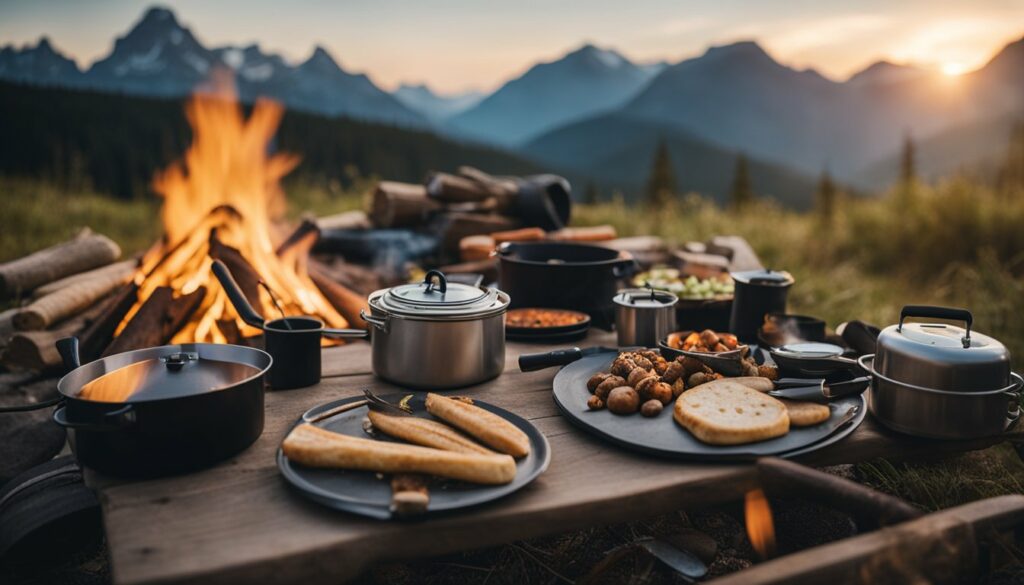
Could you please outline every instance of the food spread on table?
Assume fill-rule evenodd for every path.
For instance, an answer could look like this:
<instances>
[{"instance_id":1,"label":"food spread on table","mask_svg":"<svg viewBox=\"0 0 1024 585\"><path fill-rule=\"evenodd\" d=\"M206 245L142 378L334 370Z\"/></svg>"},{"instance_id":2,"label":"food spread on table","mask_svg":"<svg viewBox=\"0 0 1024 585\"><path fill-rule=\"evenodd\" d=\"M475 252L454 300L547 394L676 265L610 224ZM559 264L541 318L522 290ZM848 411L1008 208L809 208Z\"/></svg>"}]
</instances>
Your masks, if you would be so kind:
<instances>
[{"instance_id":1,"label":"food spread on table","mask_svg":"<svg viewBox=\"0 0 1024 585\"><path fill-rule=\"evenodd\" d=\"M692 275L683 277L678 269L662 266L657 266L648 271L637 274L633 279L633 285L639 287L649 286L656 289L669 291L677 295L680 299L689 300L723 299L732 297L734 292L734 286L731 278L726 274L721 277L707 278L702 279Z\"/></svg>"},{"instance_id":2,"label":"food spread on table","mask_svg":"<svg viewBox=\"0 0 1024 585\"><path fill-rule=\"evenodd\" d=\"M506 326L518 328L545 328L569 326L581 323L589 318L585 313L567 310L538 308L522 308L509 310L506 314Z\"/></svg>"},{"instance_id":3,"label":"food spread on table","mask_svg":"<svg viewBox=\"0 0 1024 585\"><path fill-rule=\"evenodd\" d=\"M307 466L360 470L394 474L423 473L480 484L507 484L515 478L516 470L515 458L522 458L530 454L530 441L525 433L501 417L464 400L428 393L425 402L427 412L445 422L421 418L405 413L391 414L370 408L367 417L372 429L410 444L350 436L330 431L308 423L302 423L293 428L282 444L283 454L294 462Z\"/></svg>"},{"instance_id":4,"label":"food spread on table","mask_svg":"<svg viewBox=\"0 0 1024 585\"><path fill-rule=\"evenodd\" d=\"M703 352L723 352L737 349L742 345L736 336L729 333L718 333L708 328L700 332L692 331L684 335L678 331L667 336L667 344L672 348L688 351Z\"/></svg>"}]
</instances>

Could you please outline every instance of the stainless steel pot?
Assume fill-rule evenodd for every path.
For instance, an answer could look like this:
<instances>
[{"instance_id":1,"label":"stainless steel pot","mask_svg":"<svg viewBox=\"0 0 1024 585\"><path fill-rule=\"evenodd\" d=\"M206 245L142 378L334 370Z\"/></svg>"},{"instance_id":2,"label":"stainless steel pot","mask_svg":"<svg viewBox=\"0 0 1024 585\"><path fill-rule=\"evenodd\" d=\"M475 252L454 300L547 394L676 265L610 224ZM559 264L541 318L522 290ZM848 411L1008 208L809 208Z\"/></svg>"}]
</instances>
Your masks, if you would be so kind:
<instances>
[{"instance_id":1,"label":"stainless steel pot","mask_svg":"<svg viewBox=\"0 0 1024 585\"><path fill-rule=\"evenodd\" d=\"M612 299L616 306L616 320L617 342L620 347L632 346L657 347L658 342L668 336L676 327L675 306L678 300L677 296L669 292L647 288L645 289L626 289L621 291Z\"/></svg>"},{"instance_id":2,"label":"stainless steel pot","mask_svg":"<svg viewBox=\"0 0 1024 585\"><path fill-rule=\"evenodd\" d=\"M394 383L416 389L451 388L473 385L496 377L503 371L505 360L505 327L504 316L510 300L508 295L496 289L447 282L440 271L429 271L423 283L403 285L374 292L369 297L370 314L360 314L372 327L372 366L376 375Z\"/></svg>"},{"instance_id":3,"label":"stainless steel pot","mask_svg":"<svg viewBox=\"0 0 1024 585\"><path fill-rule=\"evenodd\" d=\"M971 331L973 319L969 311L944 307L907 306L902 309L899 324L886 327L877 338L875 354L862 356L858 361L863 368L872 374L870 393L870 410L881 423L897 431L930 438L963 439L995 435L1004 432L1018 419L1020 412L1020 395L1024 379L1010 371L1010 355L1004 345L991 337ZM904 323L908 317L922 317L964 321L966 327L937 323Z\"/></svg>"}]
</instances>

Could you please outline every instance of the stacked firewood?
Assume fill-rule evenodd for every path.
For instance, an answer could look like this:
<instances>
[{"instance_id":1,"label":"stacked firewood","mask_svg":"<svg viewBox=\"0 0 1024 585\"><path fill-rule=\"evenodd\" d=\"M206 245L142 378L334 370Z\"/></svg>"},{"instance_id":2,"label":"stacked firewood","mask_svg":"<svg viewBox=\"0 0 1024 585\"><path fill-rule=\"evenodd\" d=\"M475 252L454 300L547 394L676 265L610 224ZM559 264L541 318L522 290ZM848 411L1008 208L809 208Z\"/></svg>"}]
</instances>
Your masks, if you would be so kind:
<instances>
[{"instance_id":1,"label":"stacked firewood","mask_svg":"<svg viewBox=\"0 0 1024 585\"><path fill-rule=\"evenodd\" d=\"M59 365L60 360L53 343L61 337L83 334L86 330L93 329L93 344L102 342L97 336L111 337L119 320L100 326L113 294L130 282L137 266L136 260L118 261L122 253L117 244L104 236L85 229L69 240L13 261L0 265L0 295L6 304L13 302L16 306L0 313L0 344L5 365L36 370L51 369Z\"/></svg>"}]
</instances>

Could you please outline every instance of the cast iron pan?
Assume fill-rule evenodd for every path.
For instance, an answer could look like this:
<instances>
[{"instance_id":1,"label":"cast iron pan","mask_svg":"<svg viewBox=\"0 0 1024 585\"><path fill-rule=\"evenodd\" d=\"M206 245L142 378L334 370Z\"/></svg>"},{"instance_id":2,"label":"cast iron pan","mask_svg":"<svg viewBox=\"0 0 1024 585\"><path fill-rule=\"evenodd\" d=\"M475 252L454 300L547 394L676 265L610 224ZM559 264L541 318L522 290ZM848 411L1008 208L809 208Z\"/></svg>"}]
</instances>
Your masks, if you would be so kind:
<instances>
[{"instance_id":1,"label":"cast iron pan","mask_svg":"<svg viewBox=\"0 0 1024 585\"><path fill-rule=\"evenodd\" d=\"M707 461L734 461L751 460L763 456L789 457L810 452L831 445L853 432L866 417L867 409L863 394L835 400L829 404L833 414L828 421L811 427L792 428L787 435L762 442L732 446L715 446L700 442L673 420L671 407L666 407L658 417L647 419L638 414L626 416L612 414L608 410L588 411L586 403L590 395L585 383L593 374L607 370L617 353L611 352L586 357L563 368L554 378L554 397L558 407L569 421L589 432L621 446L641 452L671 458ZM836 427L851 407L859 408L854 418L843 426Z\"/></svg>"},{"instance_id":2,"label":"cast iron pan","mask_svg":"<svg viewBox=\"0 0 1024 585\"><path fill-rule=\"evenodd\" d=\"M393 519L389 508L391 496L390 481L372 472L364 471L314 468L291 463L279 447L277 455L278 467L284 478L304 496L332 508L378 519ZM430 499L427 511L413 518L419 518L470 507L501 498L524 487L546 470L550 460L550 447L545 437L528 421L508 411L475 399L474 404L506 419L528 435L531 445L531 452L527 457L517 460L517 474L512 483L498 486L485 486L437 478L429 484ZM362 427L362 421L366 414L366 406L338 414L316 424L322 428L347 435L363 438L368 438ZM327 403L308 410L292 426L299 424L306 418L314 418L317 414L347 403L363 400L362 395ZM424 407L424 395L416 394L408 401L414 415L426 418L433 418ZM391 394L380 397L395 404L407 394ZM377 435L377 440L392 440L384 435Z\"/></svg>"}]
</instances>

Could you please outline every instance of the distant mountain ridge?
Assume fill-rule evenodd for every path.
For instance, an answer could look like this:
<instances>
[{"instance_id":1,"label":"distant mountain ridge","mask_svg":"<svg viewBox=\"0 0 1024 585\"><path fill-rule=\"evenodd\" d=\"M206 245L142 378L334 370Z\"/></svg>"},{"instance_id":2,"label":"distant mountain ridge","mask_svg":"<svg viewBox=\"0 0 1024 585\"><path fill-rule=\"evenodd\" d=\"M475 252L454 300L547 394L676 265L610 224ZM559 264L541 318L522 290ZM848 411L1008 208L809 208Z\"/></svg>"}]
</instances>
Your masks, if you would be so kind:
<instances>
[{"instance_id":1,"label":"distant mountain ridge","mask_svg":"<svg viewBox=\"0 0 1024 585\"><path fill-rule=\"evenodd\" d=\"M458 136L506 146L515 146L558 126L619 107L634 95L654 76L658 69L636 65L616 51L587 44L555 61L537 64L521 76L508 82L474 107L448 120L443 129Z\"/></svg>"},{"instance_id":2,"label":"distant mountain ridge","mask_svg":"<svg viewBox=\"0 0 1024 585\"><path fill-rule=\"evenodd\" d=\"M407 107L377 86L365 75L346 72L323 47L316 47L308 60L295 66L290 65L279 55L263 52L259 46L206 48L198 41L190 29L180 24L173 12L167 8L153 7L125 35L116 39L112 51L82 72L73 61L54 51L44 38L38 46L19 50L9 46L0 50L0 79L23 82L44 83L154 97L179 97L189 93L209 76L214 67L222 67L235 71L240 95L248 101L260 95L278 99L289 107L320 114L342 116L409 127L424 128L431 125L423 115ZM49 72L29 63L45 61L60 71Z\"/></svg>"},{"instance_id":3,"label":"distant mountain ridge","mask_svg":"<svg viewBox=\"0 0 1024 585\"><path fill-rule=\"evenodd\" d=\"M440 95L431 90L426 84L403 84L391 94L401 102L411 109L422 114L435 123L440 123L474 106L486 96L480 91L470 91L449 95Z\"/></svg>"}]
</instances>

